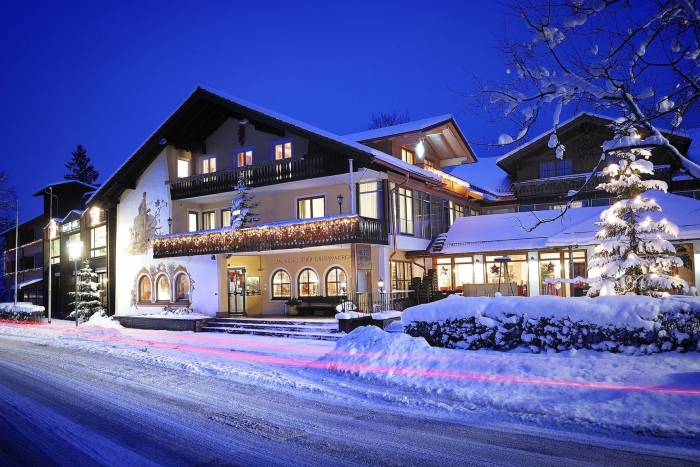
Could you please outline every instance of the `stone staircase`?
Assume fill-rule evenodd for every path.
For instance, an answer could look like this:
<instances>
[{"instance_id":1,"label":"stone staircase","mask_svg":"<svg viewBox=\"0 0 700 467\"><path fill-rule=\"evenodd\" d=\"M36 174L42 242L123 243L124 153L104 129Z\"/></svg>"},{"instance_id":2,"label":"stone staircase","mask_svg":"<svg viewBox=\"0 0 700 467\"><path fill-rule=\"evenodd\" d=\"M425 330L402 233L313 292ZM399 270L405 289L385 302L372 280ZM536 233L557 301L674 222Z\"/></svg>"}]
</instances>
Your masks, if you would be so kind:
<instances>
[{"instance_id":1,"label":"stone staircase","mask_svg":"<svg viewBox=\"0 0 700 467\"><path fill-rule=\"evenodd\" d=\"M201 331L208 332L226 332L232 334L247 334L280 337L337 341L346 334L339 332L337 321L333 320L312 320L281 318L218 318L208 321Z\"/></svg>"}]
</instances>

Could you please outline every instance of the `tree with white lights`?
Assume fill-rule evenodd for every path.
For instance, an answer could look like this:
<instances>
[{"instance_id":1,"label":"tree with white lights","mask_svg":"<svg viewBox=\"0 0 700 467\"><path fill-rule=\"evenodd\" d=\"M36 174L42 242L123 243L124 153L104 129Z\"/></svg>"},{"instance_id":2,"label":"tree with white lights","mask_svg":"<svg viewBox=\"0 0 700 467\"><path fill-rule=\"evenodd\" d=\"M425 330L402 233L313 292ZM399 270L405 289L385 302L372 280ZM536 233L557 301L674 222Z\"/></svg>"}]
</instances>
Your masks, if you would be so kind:
<instances>
[{"instance_id":1,"label":"tree with white lights","mask_svg":"<svg viewBox=\"0 0 700 467\"><path fill-rule=\"evenodd\" d=\"M261 216L251 211L259 206L259 201L253 201L255 197L249 193L245 178L241 175L235 188L237 192L237 197L231 201L230 206L231 213L230 228L232 235L238 229L247 227L251 224L259 221Z\"/></svg>"},{"instance_id":2,"label":"tree with white lights","mask_svg":"<svg viewBox=\"0 0 700 467\"><path fill-rule=\"evenodd\" d=\"M552 115L553 130L549 143L560 160L567 156L557 134L561 113L583 111L618 117L610 123L615 138L604 143L599 163L589 177L595 176L608 158L618 158L619 162L601 170L610 180L598 186L617 197L617 202L601 215L599 238L601 242L589 266L602 274L592 283L591 294L634 293L656 295L683 284L668 275L669 269L680 264L670 243L659 236L663 233L673 235L677 228L664 220L653 220L651 215L662 208L644 193L651 188L666 190L666 183L653 179L653 164L648 160L652 150L666 150L686 174L700 178L700 167L687 159L660 133L659 127L677 131L684 124L694 124L700 115L700 15L695 3L684 0L582 0L571 2L558 2L543 0L514 0L511 7L516 21L524 20L529 37L510 36L501 40L498 51L508 64L504 80L498 83L478 83L478 91L465 96L468 109L489 109L498 113L497 120L509 120L517 125L516 136L500 135L499 145L522 142L542 115ZM585 182L568 204L584 189Z\"/></svg>"}]
</instances>

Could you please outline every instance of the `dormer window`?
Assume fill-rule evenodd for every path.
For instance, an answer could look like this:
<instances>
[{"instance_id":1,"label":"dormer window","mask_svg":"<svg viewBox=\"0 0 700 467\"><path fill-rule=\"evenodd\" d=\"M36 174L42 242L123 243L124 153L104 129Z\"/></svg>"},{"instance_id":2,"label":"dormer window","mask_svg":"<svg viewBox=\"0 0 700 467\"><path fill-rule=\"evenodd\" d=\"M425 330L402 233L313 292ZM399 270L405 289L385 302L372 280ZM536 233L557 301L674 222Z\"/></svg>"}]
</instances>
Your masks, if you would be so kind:
<instances>
[{"instance_id":1,"label":"dormer window","mask_svg":"<svg viewBox=\"0 0 700 467\"><path fill-rule=\"evenodd\" d=\"M253 154L254 146L248 146L235 150L235 160L238 168L242 167L249 166L253 164Z\"/></svg>"},{"instance_id":2,"label":"dormer window","mask_svg":"<svg viewBox=\"0 0 700 467\"><path fill-rule=\"evenodd\" d=\"M414 152L404 148L402 148L401 153L401 159L405 162L409 163L410 164L415 164L415 154Z\"/></svg>"}]
</instances>

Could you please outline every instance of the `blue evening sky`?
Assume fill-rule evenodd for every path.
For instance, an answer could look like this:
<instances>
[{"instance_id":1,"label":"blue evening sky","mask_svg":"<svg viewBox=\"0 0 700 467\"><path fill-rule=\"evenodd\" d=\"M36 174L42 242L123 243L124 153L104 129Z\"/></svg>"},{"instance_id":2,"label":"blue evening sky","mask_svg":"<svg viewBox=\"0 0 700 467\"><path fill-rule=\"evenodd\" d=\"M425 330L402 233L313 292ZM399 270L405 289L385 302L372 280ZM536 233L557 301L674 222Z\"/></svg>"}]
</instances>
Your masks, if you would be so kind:
<instances>
[{"instance_id":1,"label":"blue evening sky","mask_svg":"<svg viewBox=\"0 0 700 467\"><path fill-rule=\"evenodd\" d=\"M0 139L3 145L1 170L7 171L20 196L20 220L25 221L41 212L40 200L30 195L48 184L62 181L71 152L82 143L100 175L97 183L104 182L199 85L206 85L340 135L366 130L373 112L409 112L413 120L452 113L469 141L493 140L508 129L488 123L488 115L477 116L462 112L462 103L455 92L473 89L469 74L498 79L505 70L492 47L505 28L518 29L501 15L502 6L490 1L292 1L241 2L227 1L147 1L91 2L5 1L0 4ZM496 155L483 146L473 146L479 158Z\"/></svg>"}]
</instances>

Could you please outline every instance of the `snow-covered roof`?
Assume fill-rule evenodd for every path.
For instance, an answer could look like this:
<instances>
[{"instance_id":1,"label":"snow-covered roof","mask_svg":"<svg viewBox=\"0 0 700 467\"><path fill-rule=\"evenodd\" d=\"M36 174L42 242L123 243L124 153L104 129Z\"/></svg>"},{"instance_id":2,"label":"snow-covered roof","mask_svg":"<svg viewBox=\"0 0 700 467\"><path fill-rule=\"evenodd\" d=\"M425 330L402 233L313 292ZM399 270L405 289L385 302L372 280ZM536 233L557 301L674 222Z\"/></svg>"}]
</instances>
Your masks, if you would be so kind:
<instances>
[{"instance_id":1,"label":"snow-covered roof","mask_svg":"<svg viewBox=\"0 0 700 467\"><path fill-rule=\"evenodd\" d=\"M442 170L469 183L475 188L485 190L499 196L505 196L514 194L510 178L506 172L496 164L496 158L491 158L482 158L477 163L469 164L463 164L455 166L445 167Z\"/></svg>"},{"instance_id":2,"label":"snow-covered roof","mask_svg":"<svg viewBox=\"0 0 700 467\"><path fill-rule=\"evenodd\" d=\"M356 142L368 141L387 138L403 134L426 131L435 127L446 124L454 121L452 114L446 114L438 116L391 126L370 130L346 135L343 137Z\"/></svg>"},{"instance_id":3,"label":"snow-covered roof","mask_svg":"<svg viewBox=\"0 0 700 467\"><path fill-rule=\"evenodd\" d=\"M601 243L594 238L599 229L595 225L605 207L570 208L562 218L552 222L543 223L530 232L524 229L534 227L538 219L552 219L561 213L557 210L487 215L458 218L448 232L441 254L479 253L488 252L533 250L540 249L566 247L570 245L592 245ZM678 226L679 230L678 238L665 236L670 240L691 240L700 239L700 200L657 191L648 191L647 196L654 198L661 207L662 211L653 217L659 219L664 218Z\"/></svg>"},{"instance_id":4,"label":"snow-covered roof","mask_svg":"<svg viewBox=\"0 0 700 467\"><path fill-rule=\"evenodd\" d=\"M33 196L40 196L44 194L45 190L51 187L55 187L60 185L71 184L78 184L90 188L94 190L98 188L93 185L77 180L64 180L59 182L47 184L43 188L36 192Z\"/></svg>"},{"instance_id":5,"label":"snow-covered roof","mask_svg":"<svg viewBox=\"0 0 700 467\"><path fill-rule=\"evenodd\" d=\"M561 211L539 211L535 213L525 212L476 216L457 218L449 230L441 254L475 253L523 250L534 250L546 248L550 237L561 232L564 228L577 224L581 221L601 212L604 208L582 208L568 210L562 219L542 224L529 233L524 229L534 226L537 221L534 215L541 219L551 219L558 215Z\"/></svg>"},{"instance_id":6,"label":"snow-covered roof","mask_svg":"<svg viewBox=\"0 0 700 467\"><path fill-rule=\"evenodd\" d=\"M398 158L358 143L346 137L342 137L271 110L262 107L226 93L221 92L201 85L200 88L227 100L235 104L245 107L279 121L283 122L327 139L337 142L368 154L387 164L397 167L401 169L433 180L437 182L441 182L440 178L435 175L416 166L407 163Z\"/></svg>"},{"instance_id":7,"label":"snow-covered roof","mask_svg":"<svg viewBox=\"0 0 700 467\"><path fill-rule=\"evenodd\" d=\"M19 290L30 285L43 281L43 277L39 277L37 278L28 280L17 284ZM14 290L15 286L13 282L9 290Z\"/></svg>"},{"instance_id":8,"label":"snow-covered roof","mask_svg":"<svg viewBox=\"0 0 700 467\"><path fill-rule=\"evenodd\" d=\"M331 141L348 147L366 154L374 158L376 162L389 167L398 169L435 182L442 183L439 177L414 165L405 162L398 158L366 146L349 139L318 128L274 111L268 109L231 95L205 86L199 86L179 107L168 116L155 132L151 134L135 153L119 166L106 182L88 199L87 204L90 205L95 197L100 195L117 174L121 173L130 162L144 149L147 144L157 136L167 122L172 119L175 115L196 93L204 91L238 106L246 108L270 118Z\"/></svg>"}]
</instances>

